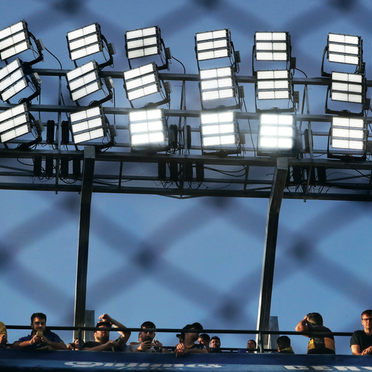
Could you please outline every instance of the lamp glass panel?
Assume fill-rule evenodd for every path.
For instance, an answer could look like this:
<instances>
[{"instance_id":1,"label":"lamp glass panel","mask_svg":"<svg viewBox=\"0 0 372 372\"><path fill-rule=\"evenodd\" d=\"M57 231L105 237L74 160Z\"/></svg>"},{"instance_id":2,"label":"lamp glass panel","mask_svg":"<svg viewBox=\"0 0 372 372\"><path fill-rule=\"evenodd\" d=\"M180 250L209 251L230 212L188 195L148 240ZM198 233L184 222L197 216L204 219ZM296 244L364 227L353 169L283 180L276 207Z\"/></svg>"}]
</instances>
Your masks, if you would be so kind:
<instances>
[{"instance_id":1,"label":"lamp glass panel","mask_svg":"<svg viewBox=\"0 0 372 372\"><path fill-rule=\"evenodd\" d=\"M260 145L262 149L275 151L278 150L288 150L293 147L294 139L293 116L289 115L262 114L260 119L259 140Z\"/></svg>"}]
</instances>

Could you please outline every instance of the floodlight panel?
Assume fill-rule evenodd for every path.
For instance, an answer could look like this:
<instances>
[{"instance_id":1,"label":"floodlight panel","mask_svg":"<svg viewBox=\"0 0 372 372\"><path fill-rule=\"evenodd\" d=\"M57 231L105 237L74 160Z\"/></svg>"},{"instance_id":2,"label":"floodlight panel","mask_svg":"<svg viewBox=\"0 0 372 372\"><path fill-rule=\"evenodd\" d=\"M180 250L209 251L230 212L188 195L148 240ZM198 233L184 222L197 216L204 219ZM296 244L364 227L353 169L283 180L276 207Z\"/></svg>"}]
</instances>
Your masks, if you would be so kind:
<instances>
[{"instance_id":1,"label":"floodlight panel","mask_svg":"<svg viewBox=\"0 0 372 372\"><path fill-rule=\"evenodd\" d=\"M102 115L101 108L99 107L95 107L90 109L70 114L70 119L72 124L85 119L91 118Z\"/></svg>"},{"instance_id":2,"label":"floodlight panel","mask_svg":"<svg viewBox=\"0 0 372 372\"><path fill-rule=\"evenodd\" d=\"M161 45L160 30L157 26L143 29L135 30L126 32L126 39L127 55L128 59L138 58L153 55L160 54L161 50Z\"/></svg>"},{"instance_id":3,"label":"floodlight panel","mask_svg":"<svg viewBox=\"0 0 372 372\"><path fill-rule=\"evenodd\" d=\"M231 53L231 49L230 44L231 44L230 37L230 33L228 29L199 33L196 34L196 41L197 59L200 61L211 59L230 57Z\"/></svg>"},{"instance_id":4,"label":"floodlight panel","mask_svg":"<svg viewBox=\"0 0 372 372\"><path fill-rule=\"evenodd\" d=\"M26 22L22 21L15 24L0 31L0 59L4 60L12 56L20 53L30 48L30 44L27 26Z\"/></svg>"},{"instance_id":5,"label":"floodlight panel","mask_svg":"<svg viewBox=\"0 0 372 372\"><path fill-rule=\"evenodd\" d=\"M92 140L104 137L105 134L103 128L99 128L94 130L81 133L73 135L74 141L75 145L76 144Z\"/></svg>"},{"instance_id":6,"label":"floodlight panel","mask_svg":"<svg viewBox=\"0 0 372 372\"><path fill-rule=\"evenodd\" d=\"M357 150L362 151L365 147L365 141L366 135L365 124L364 119L358 118L353 118L333 117L332 124L332 147L335 148L349 150Z\"/></svg>"}]
</instances>

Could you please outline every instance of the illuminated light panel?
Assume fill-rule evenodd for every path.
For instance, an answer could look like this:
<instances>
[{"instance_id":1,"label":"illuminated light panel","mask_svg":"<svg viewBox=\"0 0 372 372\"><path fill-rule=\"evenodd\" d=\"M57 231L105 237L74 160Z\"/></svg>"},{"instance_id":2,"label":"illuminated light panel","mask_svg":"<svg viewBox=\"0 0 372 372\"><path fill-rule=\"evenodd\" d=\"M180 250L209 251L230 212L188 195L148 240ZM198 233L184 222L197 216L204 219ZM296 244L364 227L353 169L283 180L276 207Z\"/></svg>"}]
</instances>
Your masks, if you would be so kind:
<instances>
[{"instance_id":1,"label":"illuminated light panel","mask_svg":"<svg viewBox=\"0 0 372 372\"><path fill-rule=\"evenodd\" d=\"M232 98L235 96L235 88L232 69L231 67L223 67L221 68L212 69L204 70L200 70L200 77L201 81L200 83L202 100L204 101L213 99Z\"/></svg>"},{"instance_id":2,"label":"illuminated light panel","mask_svg":"<svg viewBox=\"0 0 372 372\"><path fill-rule=\"evenodd\" d=\"M334 34L330 33L328 36L328 58L330 62L341 63L355 65L359 65L361 61L362 50L361 46L362 44L361 37L357 36L344 35L340 34Z\"/></svg>"},{"instance_id":3,"label":"illuminated light panel","mask_svg":"<svg viewBox=\"0 0 372 372\"><path fill-rule=\"evenodd\" d=\"M356 150L363 151L365 148L365 139L366 135L364 119L358 118L354 118L332 117L332 147L335 148L349 150Z\"/></svg>"},{"instance_id":4,"label":"illuminated light panel","mask_svg":"<svg viewBox=\"0 0 372 372\"><path fill-rule=\"evenodd\" d=\"M26 21L22 21L4 29L0 30L0 59L5 60L30 48L30 42Z\"/></svg>"},{"instance_id":5,"label":"illuminated light panel","mask_svg":"<svg viewBox=\"0 0 372 372\"><path fill-rule=\"evenodd\" d=\"M255 38L256 60L267 61L287 61L289 57L289 37L288 33L284 32L255 32Z\"/></svg>"},{"instance_id":6,"label":"illuminated light panel","mask_svg":"<svg viewBox=\"0 0 372 372\"><path fill-rule=\"evenodd\" d=\"M290 99L290 85L289 74L288 70L268 70L266 71L257 71L257 98L260 100L266 99L270 100L277 99Z\"/></svg>"},{"instance_id":7,"label":"illuminated light panel","mask_svg":"<svg viewBox=\"0 0 372 372\"><path fill-rule=\"evenodd\" d=\"M0 93L2 101L6 101L24 89L28 86L22 67L20 60L18 58L12 62L4 67L0 71Z\"/></svg>"},{"instance_id":8,"label":"illuminated light panel","mask_svg":"<svg viewBox=\"0 0 372 372\"><path fill-rule=\"evenodd\" d=\"M31 132L31 124L30 122L26 104L21 104L0 113L0 141L3 143L23 135Z\"/></svg>"},{"instance_id":9,"label":"illuminated light panel","mask_svg":"<svg viewBox=\"0 0 372 372\"><path fill-rule=\"evenodd\" d=\"M95 139L104 137L105 133L104 118L101 107L95 107L87 110L75 113L71 113L70 118L74 142L75 144Z\"/></svg>"},{"instance_id":10,"label":"illuminated light panel","mask_svg":"<svg viewBox=\"0 0 372 372\"><path fill-rule=\"evenodd\" d=\"M164 121L164 117L163 110L159 109L149 110L133 111L129 113L129 122L130 142L132 147L139 146L149 145L166 146L166 137Z\"/></svg>"},{"instance_id":11,"label":"illuminated light panel","mask_svg":"<svg viewBox=\"0 0 372 372\"><path fill-rule=\"evenodd\" d=\"M76 60L102 51L103 49L100 29L99 25L97 23L72 31L67 33L67 38L70 55L71 60Z\"/></svg>"},{"instance_id":12,"label":"illuminated light panel","mask_svg":"<svg viewBox=\"0 0 372 372\"><path fill-rule=\"evenodd\" d=\"M127 58L130 59L139 58L147 56L160 54L161 50L161 43L160 30L158 26L153 27L145 28L126 32L126 42Z\"/></svg>"},{"instance_id":13,"label":"illuminated light panel","mask_svg":"<svg viewBox=\"0 0 372 372\"><path fill-rule=\"evenodd\" d=\"M230 57L231 55L231 42L230 31L227 29L220 30L212 31L207 32L197 33L195 37L197 57L198 61L208 60L212 59Z\"/></svg>"},{"instance_id":14,"label":"illuminated light panel","mask_svg":"<svg viewBox=\"0 0 372 372\"><path fill-rule=\"evenodd\" d=\"M331 96L332 100L336 101L340 101L354 103L364 103L363 75L336 72L332 72Z\"/></svg>"},{"instance_id":15,"label":"illuminated light panel","mask_svg":"<svg viewBox=\"0 0 372 372\"><path fill-rule=\"evenodd\" d=\"M201 114L200 118L201 120L201 131L202 145L203 147L214 146L235 145L237 142L237 135L238 137L237 129L234 112L225 112L223 113Z\"/></svg>"},{"instance_id":16,"label":"illuminated light panel","mask_svg":"<svg viewBox=\"0 0 372 372\"><path fill-rule=\"evenodd\" d=\"M262 114L260 118L259 141L259 145L262 150L276 151L287 150L291 150L294 145L294 136L295 132L294 130L293 115Z\"/></svg>"},{"instance_id":17,"label":"illuminated light panel","mask_svg":"<svg viewBox=\"0 0 372 372\"><path fill-rule=\"evenodd\" d=\"M91 94L101 89L102 85L100 79L97 64L94 60L75 69L70 71L66 74L70 92L71 92L71 96L74 101Z\"/></svg>"},{"instance_id":18,"label":"illuminated light panel","mask_svg":"<svg viewBox=\"0 0 372 372\"><path fill-rule=\"evenodd\" d=\"M156 67L157 66L153 63L139 67L124 72L124 78L125 86L127 97L130 101L149 95L160 92L160 86Z\"/></svg>"}]
</instances>

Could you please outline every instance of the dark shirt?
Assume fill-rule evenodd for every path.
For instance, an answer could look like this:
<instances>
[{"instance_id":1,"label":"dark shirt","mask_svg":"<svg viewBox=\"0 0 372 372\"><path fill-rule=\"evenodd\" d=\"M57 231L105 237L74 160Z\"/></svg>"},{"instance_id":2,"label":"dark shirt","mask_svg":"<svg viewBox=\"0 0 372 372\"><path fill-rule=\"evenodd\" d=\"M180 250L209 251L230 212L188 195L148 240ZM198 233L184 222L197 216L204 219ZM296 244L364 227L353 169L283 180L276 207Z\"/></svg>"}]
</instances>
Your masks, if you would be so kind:
<instances>
[{"instance_id":1,"label":"dark shirt","mask_svg":"<svg viewBox=\"0 0 372 372\"><path fill-rule=\"evenodd\" d=\"M311 338L308 344L307 354L335 354L335 347L334 338L332 334L325 336L320 336L318 337L313 335L309 336ZM321 325L309 325L308 328L309 332L315 333L318 332L327 332L331 333L330 329Z\"/></svg>"},{"instance_id":2,"label":"dark shirt","mask_svg":"<svg viewBox=\"0 0 372 372\"><path fill-rule=\"evenodd\" d=\"M102 343L95 341L88 341L83 344L82 349L87 348L91 348L102 345ZM123 347L121 346L112 346L111 350L106 350L109 351L123 351ZM116 341L118 341L117 339Z\"/></svg>"},{"instance_id":3,"label":"dark shirt","mask_svg":"<svg viewBox=\"0 0 372 372\"><path fill-rule=\"evenodd\" d=\"M372 346L372 335L369 335L364 332L365 331L359 330L353 333L350 340L350 346L355 345L359 345L360 347L360 352L361 352L370 346Z\"/></svg>"},{"instance_id":4,"label":"dark shirt","mask_svg":"<svg viewBox=\"0 0 372 372\"><path fill-rule=\"evenodd\" d=\"M221 353L222 352L221 348L210 348L210 353Z\"/></svg>"},{"instance_id":5,"label":"dark shirt","mask_svg":"<svg viewBox=\"0 0 372 372\"><path fill-rule=\"evenodd\" d=\"M49 341L59 343L63 342L58 335L53 332L49 331L44 331L44 335ZM37 343L27 346L27 348L28 348L36 350L53 350L53 348L49 345L45 343L35 344ZM18 342L30 341L34 336L35 335L30 334L30 335L23 337L18 340Z\"/></svg>"}]
</instances>

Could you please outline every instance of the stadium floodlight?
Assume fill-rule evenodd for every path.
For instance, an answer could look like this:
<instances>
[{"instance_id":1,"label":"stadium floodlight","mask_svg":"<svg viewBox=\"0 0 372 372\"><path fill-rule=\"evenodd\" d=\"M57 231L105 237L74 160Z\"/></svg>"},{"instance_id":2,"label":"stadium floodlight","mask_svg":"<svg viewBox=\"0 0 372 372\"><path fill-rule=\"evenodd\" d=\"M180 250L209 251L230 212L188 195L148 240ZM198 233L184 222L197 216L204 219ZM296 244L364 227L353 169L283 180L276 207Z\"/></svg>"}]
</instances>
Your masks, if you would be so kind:
<instances>
[{"instance_id":1,"label":"stadium floodlight","mask_svg":"<svg viewBox=\"0 0 372 372\"><path fill-rule=\"evenodd\" d=\"M328 60L331 62L347 64L355 65L359 66L361 64L362 56L362 41L361 37L357 36L346 35L330 33L329 32L327 41L328 53Z\"/></svg>"},{"instance_id":2,"label":"stadium floodlight","mask_svg":"<svg viewBox=\"0 0 372 372\"><path fill-rule=\"evenodd\" d=\"M156 55L161 53L161 40L160 29L157 25L153 27L145 28L131 31L127 31L125 35L126 45L126 54L128 59L139 58L152 55Z\"/></svg>"},{"instance_id":3,"label":"stadium floodlight","mask_svg":"<svg viewBox=\"0 0 372 372\"><path fill-rule=\"evenodd\" d=\"M86 110L70 114L70 120L74 143L76 144L104 137L106 134L105 117L102 110L101 106L96 107L92 108Z\"/></svg>"},{"instance_id":4,"label":"stadium floodlight","mask_svg":"<svg viewBox=\"0 0 372 372\"><path fill-rule=\"evenodd\" d=\"M292 153L295 141L295 132L293 116L292 115L274 114L261 114L260 118L259 135L258 141L259 147L259 151L261 154L276 153Z\"/></svg>"},{"instance_id":5,"label":"stadium floodlight","mask_svg":"<svg viewBox=\"0 0 372 372\"><path fill-rule=\"evenodd\" d=\"M90 25L71 31L67 33L67 39L70 59L74 61L81 58L103 51L103 45L101 31L98 22Z\"/></svg>"},{"instance_id":6,"label":"stadium floodlight","mask_svg":"<svg viewBox=\"0 0 372 372\"><path fill-rule=\"evenodd\" d=\"M149 95L160 92L160 84L157 69L155 63L144 65L124 72L124 85L126 92L127 97L129 101L130 101Z\"/></svg>"},{"instance_id":7,"label":"stadium floodlight","mask_svg":"<svg viewBox=\"0 0 372 372\"><path fill-rule=\"evenodd\" d=\"M264 70L260 71L257 71L257 99L262 100L289 99L290 99L291 95L290 82L290 75L288 70Z\"/></svg>"},{"instance_id":8,"label":"stadium floodlight","mask_svg":"<svg viewBox=\"0 0 372 372\"><path fill-rule=\"evenodd\" d=\"M166 146L166 138L164 114L163 109L151 109L149 110L142 110L130 111L128 116L129 124L130 142L132 148L141 147L162 147Z\"/></svg>"},{"instance_id":9,"label":"stadium floodlight","mask_svg":"<svg viewBox=\"0 0 372 372\"><path fill-rule=\"evenodd\" d=\"M29 87L29 82L34 86L30 87L33 93L30 96L21 100L21 103L30 102L34 98L40 94L40 85L41 81L37 73L32 73L29 75L30 79L27 78L25 74L22 62L18 58L13 61L1 69L0 70L0 96L3 101L8 101L12 97L19 93L26 88Z\"/></svg>"},{"instance_id":10,"label":"stadium floodlight","mask_svg":"<svg viewBox=\"0 0 372 372\"><path fill-rule=\"evenodd\" d=\"M209 113L202 113L200 117L201 127L201 139L203 148L216 148L224 150L234 149L235 153L239 145L239 133L234 111L225 111L227 112Z\"/></svg>"},{"instance_id":11,"label":"stadium floodlight","mask_svg":"<svg viewBox=\"0 0 372 372\"><path fill-rule=\"evenodd\" d=\"M231 98L235 97L235 83L234 83L232 67L223 67L217 68L204 70L200 70L200 83L201 97L203 101L226 98Z\"/></svg>"},{"instance_id":12,"label":"stadium floodlight","mask_svg":"<svg viewBox=\"0 0 372 372\"><path fill-rule=\"evenodd\" d=\"M337 117L333 117L332 120L331 143L334 149L341 149L348 150L364 152L365 148L365 142L367 133L365 127L365 120L361 118Z\"/></svg>"},{"instance_id":13,"label":"stadium floodlight","mask_svg":"<svg viewBox=\"0 0 372 372\"><path fill-rule=\"evenodd\" d=\"M93 60L77 68L66 73L67 80L72 100L76 101L84 97L102 89L102 86L96 61Z\"/></svg>"},{"instance_id":14,"label":"stadium floodlight","mask_svg":"<svg viewBox=\"0 0 372 372\"><path fill-rule=\"evenodd\" d=\"M231 37L229 29L224 29L220 30L212 31L197 33L195 37L197 62L203 61L212 59L230 57L232 53L231 42Z\"/></svg>"},{"instance_id":15,"label":"stadium floodlight","mask_svg":"<svg viewBox=\"0 0 372 372\"><path fill-rule=\"evenodd\" d=\"M255 56L257 61L290 61L290 38L288 32L255 32Z\"/></svg>"},{"instance_id":16,"label":"stadium floodlight","mask_svg":"<svg viewBox=\"0 0 372 372\"><path fill-rule=\"evenodd\" d=\"M4 143L23 135L31 132L31 122L30 117L28 111L27 104L23 103L0 113L0 139L2 143Z\"/></svg>"},{"instance_id":17,"label":"stadium floodlight","mask_svg":"<svg viewBox=\"0 0 372 372\"><path fill-rule=\"evenodd\" d=\"M21 61L17 58L12 62L1 69L0 70L0 93L2 101L8 101L12 97L24 89L28 86L28 84L23 71Z\"/></svg>"},{"instance_id":18,"label":"stadium floodlight","mask_svg":"<svg viewBox=\"0 0 372 372\"><path fill-rule=\"evenodd\" d=\"M365 100L364 98L365 94L364 83L364 79L363 75L337 72L332 72L331 93L331 99L334 101L339 101L353 103L363 104Z\"/></svg>"},{"instance_id":19,"label":"stadium floodlight","mask_svg":"<svg viewBox=\"0 0 372 372\"><path fill-rule=\"evenodd\" d=\"M5 60L13 56L30 49L31 45L27 24L25 21L22 21L4 29L0 30L0 56L1 60Z\"/></svg>"}]
</instances>

